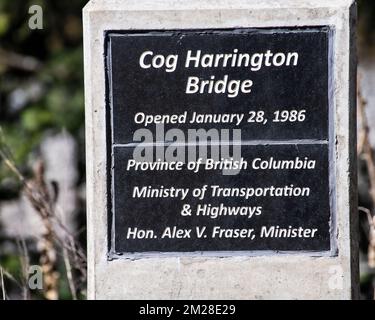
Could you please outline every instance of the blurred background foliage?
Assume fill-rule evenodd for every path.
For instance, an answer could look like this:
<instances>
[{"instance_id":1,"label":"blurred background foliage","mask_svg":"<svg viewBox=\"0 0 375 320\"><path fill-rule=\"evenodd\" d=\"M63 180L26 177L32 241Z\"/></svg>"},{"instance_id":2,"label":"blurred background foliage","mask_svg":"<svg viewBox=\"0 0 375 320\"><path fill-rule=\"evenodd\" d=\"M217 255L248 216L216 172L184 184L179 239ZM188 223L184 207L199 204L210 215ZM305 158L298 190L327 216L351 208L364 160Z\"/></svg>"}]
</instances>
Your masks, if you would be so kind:
<instances>
[{"instance_id":1,"label":"blurred background foliage","mask_svg":"<svg viewBox=\"0 0 375 320\"><path fill-rule=\"evenodd\" d=\"M78 154L79 172L78 186L84 184L85 157L84 146L84 105L82 31L81 10L88 0L72 0L68 1L52 0L0 0L0 124L3 135L14 156L14 160L24 175L30 175L30 168L41 141L46 135L64 130L72 134L78 143L79 150ZM373 50L375 43L375 0L359 0L359 38L360 55ZM0 201L19 197L20 184L9 171L6 166L0 165ZM16 251L12 254L2 255L3 242L0 236L0 257L2 266L13 274L20 274L22 267ZM30 30L28 26L29 7L36 4L43 8L43 30ZM366 274L362 276L362 293L365 298L373 298L374 280L371 275ZM67 283L62 281L60 288L60 298L71 298ZM82 210L78 228L84 228L84 210ZM362 252L366 255L366 245L362 245ZM37 293L36 298L42 298Z\"/></svg>"},{"instance_id":2,"label":"blurred background foliage","mask_svg":"<svg viewBox=\"0 0 375 320\"><path fill-rule=\"evenodd\" d=\"M358 9L359 21L359 34L358 32L359 40L359 47L360 49L372 47L375 45L375 0L359 0L358 3L359 11Z\"/></svg>"},{"instance_id":3,"label":"blurred background foliage","mask_svg":"<svg viewBox=\"0 0 375 320\"><path fill-rule=\"evenodd\" d=\"M0 0L0 123L2 136L11 150L15 162L23 175L27 177L31 176L31 167L37 156L42 139L49 135L63 131L67 131L76 139L78 146L79 177L77 183L77 189L84 184L85 172L84 127L83 57L81 10L88 0L55 1L51 0ZM10 295L14 292L19 293L23 275L21 254L18 245L11 246L12 242L2 236L0 220L0 260L2 267L10 273L15 279L6 283ZM5 165L0 165L0 201L19 198L21 184ZM43 9L43 30L31 30L28 25L30 15L28 11L31 5L40 5ZM60 258L57 271L61 276L59 280L59 299L67 299L72 298L65 275L64 266ZM34 245L28 244L30 263L39 264L40 258ZM84 206L83 204L78 217L78 228L84 232L85 224ZM42 292L35 290L31 298L43 298ZM81 242L85 247L85 237L81 236Z\"/></svg>"},{"instance_id":4,"label":"blurred background foliage","mask_svg":"<svg viewBox=\"0 0 375 320\"><path fill-rule=\"evenodd\" d=\"M83 147L84 131L83 73L81 9L87 1L83 0L66 1L36 0L0 0L0 124L8 144L11 148L17 164L22 166L26 164L29 157L45 133L50 130L67 130L75 136ZM43 30L30 30L27 23L29 18L28 9L32 4L39 4L43 9ZM13 194L12 189L0 182L0 197L6 197L8 193ZM0 170L0 181L4 181L8 174L2 166ZM84 150L80 153L83 161Z\"/></svg>"}]
</instances>

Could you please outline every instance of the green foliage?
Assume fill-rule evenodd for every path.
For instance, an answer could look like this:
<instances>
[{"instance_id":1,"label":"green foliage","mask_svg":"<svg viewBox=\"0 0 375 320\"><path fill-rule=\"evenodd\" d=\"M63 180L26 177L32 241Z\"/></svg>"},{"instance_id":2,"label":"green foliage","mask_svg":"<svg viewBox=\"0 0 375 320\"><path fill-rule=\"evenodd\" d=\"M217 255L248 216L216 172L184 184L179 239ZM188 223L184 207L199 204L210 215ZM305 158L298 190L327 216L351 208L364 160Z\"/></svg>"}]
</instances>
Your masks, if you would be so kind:
<instances>
[{"instance_id":1,"label":"green foliage","mask_svg":"<svg viewBox=\"0 0 375 320\"><path fill-rule=\"evenodd\" d=\"M79 139L83 137L77 133L82 131L84 124L82 39L81 11L87 0L63 1L48 1L0 0L0 76L2 80L0 84L0 125L3 129L7 142L15 156L16 163L22 167L27 161L31 151L35 149L46 131L56 131L67 130ZM34 4L41 5L43 9L43 30L30 30L28 26L29 12L29 7ZM22 65L22 60L30 58L37 62L38 66L30 71ZM0 172L0 199L1 197L1 180L9 174L1 165ZM36 84L41 89L36 93L31 93Z\"/></svg>"},{"instance_id":2,"label":"green foliage","mask_svg":"<svg viewBox=\"0 0 375 320\"><path fill-rule=\"evenodd\" d=\"M81 13L87 0L53 1L41 0L0 0L0 135L0 150L6 150L7 157L12 153L12 159L27 178L29 169L28 164L37 150L41 140L48 132L59 132L65 129L75 136L80 146L84 145L82 132L84 127L83 68L82 31ZM0 200L13 198L17 196L21 184L0 158ZM17 281L21 279L22 268L18 251L1 254L0 246L0 261L2 266L11 274L17 277ZM31 5L40 5L43 10L43 30L31 30L27 24L31 16L28 12ZM59 295L61 299L70 299L71 295L64 264L59 261ZM7 287L18 292L19 288L13 282L7 279ZM32 292L32 296L37 299L42 298L41 292ZM84 169L84 165L80 164L80 168ZM4 242L0 238L0 245ZM85 153L81 150L80 154Z\"/></svg>"},{"instance_id":3,"label":"green foliage","mask_svg":"<svg viewBox=\"0 0 375 320\"><path fill-rule=\"evenodd\" d=\"M6 270L12 270L13 274L23 275L22 274L22 267L20 257L19 255L10 255L10 254L1 257L2 267Z\"/></svg>"},{"instance_id":4,"label":"green foliage","mask_svg":"<svg viewBox=\"0 0 375 320\"><path fill-rule=\"evenodd\" d=\"M5 34L9 27L10 22L10 18L9 15L2 13L0 13L0 36L4 34Z\"/></svg>"}]
</instances>

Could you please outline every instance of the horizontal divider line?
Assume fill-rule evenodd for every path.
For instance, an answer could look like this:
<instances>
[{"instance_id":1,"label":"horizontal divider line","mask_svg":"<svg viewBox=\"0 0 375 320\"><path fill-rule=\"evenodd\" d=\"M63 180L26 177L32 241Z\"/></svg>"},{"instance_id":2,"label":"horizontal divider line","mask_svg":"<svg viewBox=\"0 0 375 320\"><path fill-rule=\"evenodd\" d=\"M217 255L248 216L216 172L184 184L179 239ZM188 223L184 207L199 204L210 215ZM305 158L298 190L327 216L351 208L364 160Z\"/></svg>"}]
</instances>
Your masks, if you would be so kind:
<instances>
[{"instance_id":1,"label":"horizontal divider line","mask_svg":"<svg viewBox=\"0 0 375 320\"><path fill-rule=\"evenodd\" d=\"M233 145L253 146L262 145L326 145L330 142L327 140L299 139L301 140L296 139L297 140L262 140L240 141L227 141L193 142L180 143L176 142L164 142L142 143L143 142L138 143L118 144L114 144L111 146L115 148L118 147L135 147L140 145L141 143L142 147L164 146L168 146L173 144L175 146L203 146Z\"/></svg>"}]
</instances>

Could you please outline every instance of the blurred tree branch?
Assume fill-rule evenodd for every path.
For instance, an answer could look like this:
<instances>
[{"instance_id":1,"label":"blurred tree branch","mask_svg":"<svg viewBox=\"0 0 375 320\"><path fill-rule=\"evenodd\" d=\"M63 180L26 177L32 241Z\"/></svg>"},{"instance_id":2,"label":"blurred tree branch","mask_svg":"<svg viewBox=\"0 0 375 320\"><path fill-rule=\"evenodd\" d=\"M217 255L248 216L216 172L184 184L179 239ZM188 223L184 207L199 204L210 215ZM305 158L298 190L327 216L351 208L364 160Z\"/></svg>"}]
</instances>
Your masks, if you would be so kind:
<instances>
[{"instance_id":1,"label":"blurred tree branch","mask_svg":"<svg viewBox=\"0 0 375 320\"><path fill-rule=\"evenodd\" d=\"M360 90L360 77L358 77L358 90L357 94L358 106L359 114L358 115L361 122L361 129L359 134L358 149L357 151L359 156L363 157L366 163L366 166L369 178L369 183L370 185L369 192L372 202L373 210L375 205L375 159L373 150L370 143L369 134L370 130L369 125L367 120L366 111L367 101L363 97ZM368 264L370 268L375 268L375 218L372 214L370 210L362 207L360 207L359 210L366 213L369 226L368 239L369 239L368 252ZM374 293L374 300L375 298L375 291Z\"/></svg>"},{"instance_id":2,"label":"blurred tree branch","mask_svg":"<svg viewBox=\"0 0 375 320\"><path fill-rule=\"evenodd\" d=\"M30 72L34 72L39 71L42 67L42 63L37 59L33 57L19 54L12 52L7 51L1 48L0 49L0 65L4 66L18 69Z\"/></svg>"},{"instance_id":3,"label":"blurred tree branch","mask_svg":"<svg viewBox=\"0 0 375 320\"><path fill-rule=\"evenodd\" d=\"M57 212L59 208L55 207L56 197L48 186L44 174L44 165L42 161L38 161L34 167L34 171L33 178L29 180L24 177L12 160L11 154L3 136L0 136L0 157L4 163L15 175L22 184L23 191L41 219L45 229L42 235L42 241L39 242L40 262L43 270L45 287L44 292L47 299L58 299L58 288L57 257L56 244L62 247L64 255L64 261L66 268L67 277L72 296L77 298L76 285L77 279L74 278L71 265L80 273L80 283L85 283L87 275L86 268L86 254L75 238L65 226L58 217Z\"/></svg>"}]
</instances>

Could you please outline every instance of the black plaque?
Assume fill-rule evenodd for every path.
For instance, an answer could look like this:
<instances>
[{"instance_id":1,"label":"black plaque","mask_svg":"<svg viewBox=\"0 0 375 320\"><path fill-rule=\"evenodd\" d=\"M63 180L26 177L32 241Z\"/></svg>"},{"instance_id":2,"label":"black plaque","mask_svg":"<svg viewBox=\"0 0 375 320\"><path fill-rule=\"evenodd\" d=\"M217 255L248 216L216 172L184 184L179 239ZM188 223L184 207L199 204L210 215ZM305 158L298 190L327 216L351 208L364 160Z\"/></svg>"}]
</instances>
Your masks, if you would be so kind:
<instances>
[{"instance_id":1,"label":"black plaque","mask_svg":"<svg viewBox=\"0 0 375 320\"><path fill-rule=\"evenodd\" d=\"M109 245L110 257L136 253L220 253L261 251L316 252L334 252L334 204L331 199L334 193L331 135L331 46L332 31L327 27L314 28L273 29L199 30L112 32L106 33L108 184ZM188 169L186 162L180 170L134 170L127 167L139 142L134 136L140 129L146 129L154 133L153 141L144 149L157 161L173 140L156 133L157 129L166 132L175 128L187 137L189 130L227 130L231 134L228 142L214 136L206 143L208 148L213 145L241 145L241 160L248 165L236 174L224 174L223 169L202 169L197 172ZM187 92L189 78L197 82L196 89L205 81L210 81L196 92ZM207 188L204 199L193 196L193 189ZM188 153L188 146L199 142L184 140L179 145ZM227 83L238 80L237 92L231 91ZM221 88L214 90L216 81L223 81ZM242 92L239 88L246 80L248 85Z\"/></svg>"}]
</instances>

